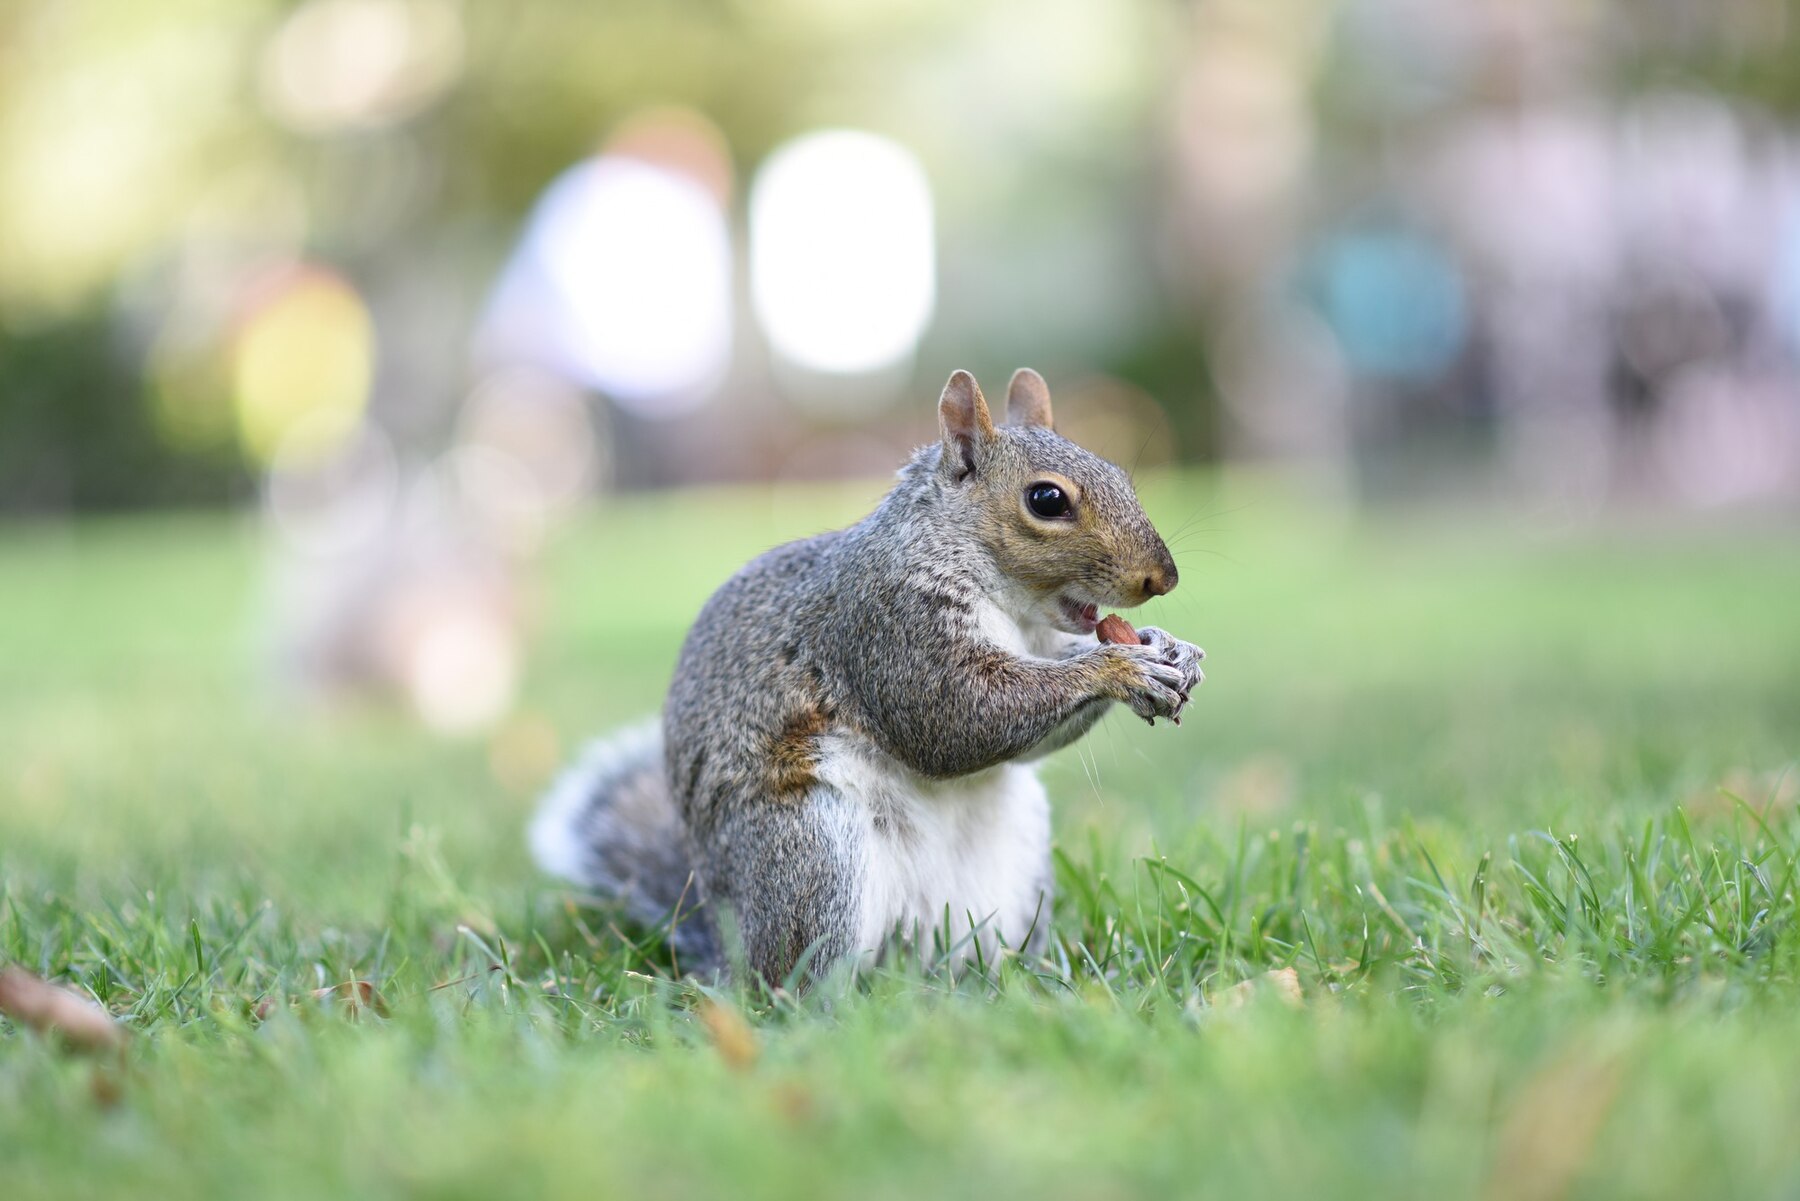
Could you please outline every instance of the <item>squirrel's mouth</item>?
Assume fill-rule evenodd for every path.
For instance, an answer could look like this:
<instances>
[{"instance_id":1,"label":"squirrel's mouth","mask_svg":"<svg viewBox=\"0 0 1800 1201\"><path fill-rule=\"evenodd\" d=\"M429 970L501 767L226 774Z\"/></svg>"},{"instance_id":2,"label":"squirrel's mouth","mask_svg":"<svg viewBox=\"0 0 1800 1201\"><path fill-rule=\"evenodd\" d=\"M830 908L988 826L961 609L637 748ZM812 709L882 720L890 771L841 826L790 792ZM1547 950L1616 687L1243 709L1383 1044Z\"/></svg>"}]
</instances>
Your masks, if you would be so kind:
<instances>
[{"instance_id":1,"label":"squirrel's mouth","mask_svg":"<svg viewBox=\"0 0 1800 1201\"><path fill-rule=\"evenodd\" d=\"M1090 602L1081 602L1066 595L1058 598L1059 616L1063 619L1058 623L1065 632L1081 635L1088 635L1094 633L1099 621L1099 610L1097 604Z\"/></svg>"}]
</instances>

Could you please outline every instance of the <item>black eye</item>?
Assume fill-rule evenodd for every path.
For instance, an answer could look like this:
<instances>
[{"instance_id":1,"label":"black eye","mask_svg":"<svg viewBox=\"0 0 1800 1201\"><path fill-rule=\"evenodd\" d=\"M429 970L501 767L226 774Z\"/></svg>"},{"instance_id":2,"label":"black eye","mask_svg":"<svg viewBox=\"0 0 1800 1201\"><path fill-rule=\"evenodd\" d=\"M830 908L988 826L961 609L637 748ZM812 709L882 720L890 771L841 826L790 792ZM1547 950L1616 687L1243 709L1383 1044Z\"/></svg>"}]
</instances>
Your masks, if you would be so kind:
<instances>
[{"instance_id":1,"label":"black eye","mask_svg":"<svg viewBox=\"0 0 1800 1201\"><path fill-rule=\"evenodd\" d=\"M1058 519L1070 516L1071 506L1068 497L1062 488L1052 483L1038 483L1030 486L1026 494L1027 506L1033 514L1043 519Z\"/></svg>"}]
</instances>

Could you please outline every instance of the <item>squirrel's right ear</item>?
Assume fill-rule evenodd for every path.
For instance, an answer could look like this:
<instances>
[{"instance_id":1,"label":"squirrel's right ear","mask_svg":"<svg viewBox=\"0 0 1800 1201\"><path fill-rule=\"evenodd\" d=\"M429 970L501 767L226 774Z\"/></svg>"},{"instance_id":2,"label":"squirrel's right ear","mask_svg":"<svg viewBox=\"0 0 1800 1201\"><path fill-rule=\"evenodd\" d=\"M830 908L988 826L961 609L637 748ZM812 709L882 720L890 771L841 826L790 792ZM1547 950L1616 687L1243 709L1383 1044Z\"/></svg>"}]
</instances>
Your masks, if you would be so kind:
<instances>
[{"instance_id":1,"label":"squirrel's right ear","mask_svg":"<svg viewBox=\"0 0 1800 1201\"><path fill-rule=\"evenodd\" d=\"M967 370L956 370L950 377L941 395L938 408L945 464L958 479L974 471L985 449L997 436L986 402L973 376Z\"/></svg>"},{"instance_id":2,"label":"squirrel's right ear","mask_svg":"<svg viewBox=\"0 0 1800 1201\"><path fill-rule=\"evenodd\" d=\"M1040 427L1053 430L1053 418L1049 390L1046 382L1038 372L1028 367L1022 367L1015 372L1009 384L1007 396L1007 420L1009 424Z\"/></svg>"}]
</instances>

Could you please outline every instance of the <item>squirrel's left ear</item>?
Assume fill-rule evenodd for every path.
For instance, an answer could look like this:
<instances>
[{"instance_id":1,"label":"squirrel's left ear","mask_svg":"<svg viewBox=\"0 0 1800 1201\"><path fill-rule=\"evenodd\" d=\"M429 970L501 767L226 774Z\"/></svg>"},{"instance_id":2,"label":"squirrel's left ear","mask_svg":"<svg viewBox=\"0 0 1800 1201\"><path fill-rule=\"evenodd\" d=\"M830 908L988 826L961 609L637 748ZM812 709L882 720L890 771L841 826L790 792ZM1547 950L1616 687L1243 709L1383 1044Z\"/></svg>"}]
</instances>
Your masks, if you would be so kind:
<instances>
[{"instance_id":1,"label":"squirrel's left ear","mask_svg":"<svg viewBox=\"0 0 1800 1201\"><path fill-rule=\"evenodd\" d=\"M1049 389L1043 377L1032 368L1019 368L1012 377L1007 392L1007 424L1033 426L1054 429Z\"/></svg>"},{"instance_id":2,"label":"squirrel's left ear","mask_svg":"<svg viewBox=\"0 0 1800 1201\"><path fill-rule=\"evenodd\" d=\"M974 471L983 452L997 436L986 402L973 376L967 370L956 370L950 377L940 397L939 406L940 429L944 450L944 463L958 479Z\"/></svg>"}]
</instances>

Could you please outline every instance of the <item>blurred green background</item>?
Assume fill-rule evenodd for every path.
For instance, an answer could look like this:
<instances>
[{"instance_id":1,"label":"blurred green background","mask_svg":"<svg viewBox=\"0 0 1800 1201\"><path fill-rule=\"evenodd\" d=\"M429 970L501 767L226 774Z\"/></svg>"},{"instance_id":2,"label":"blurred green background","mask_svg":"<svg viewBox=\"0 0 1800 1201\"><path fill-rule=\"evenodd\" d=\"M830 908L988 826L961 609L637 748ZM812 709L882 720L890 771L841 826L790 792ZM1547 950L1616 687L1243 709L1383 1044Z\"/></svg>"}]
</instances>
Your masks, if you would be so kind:
<instances>
[{"instance_id":1,"label":"blurred green background","mask_svg":"<svg viewBox=\"0 0 1800 1201\"><path fill-rule=\"evenodd\" d=\"M928 393L956 365L990 379L1030 362L1060 386L1067 420L1114 452L1155 462L1250 456L1302 463L1351 496L1494 490L1578 518L1611 501L1710 507L1794 497L1796 354L1800 352L1800 189L1795 166L1794 4L1770 0L1715 5L1294 0L1023 4L460 3L456 0L191 0L145 7L113 0L13 1L0 16L0 507L38 512L251 501L277 473L345 472L353 449L419 464L477 450L488 493L596 487L873 473L929 429ZM533 438L579 441L556 465L532 457Z\"/></svg>"},{"instance_id":2,"label":"blurred green background","mask_svg":"<svg viewBox=\"0 0 1800 1201\"><path fill-rule=\"evenodd\" d=\"M970 367L993 388L1021 363L1051 379L1062 431L1135 470L1214 462L1258 465L1326 506L1501 512L1536 530L1763 526L1790 520L1800 493L1800 177L1792 2L1735 0L1699 15L1680 5L1319 0L1013 4L460 3L455 0L193 0L152 6L76 0L8 5L0 15L0 512L54 523L83 512L181 508L255 510L264 548L256 655L277 691L306 699L387 696L443 732L491 730L518 702L547 538L626 492L712 484L882 478L933 430L931 399L951 368ZM679 550L716 576L737 560L702 533Z\"/></svg>"}]
</instances>

